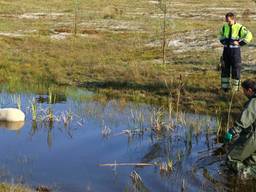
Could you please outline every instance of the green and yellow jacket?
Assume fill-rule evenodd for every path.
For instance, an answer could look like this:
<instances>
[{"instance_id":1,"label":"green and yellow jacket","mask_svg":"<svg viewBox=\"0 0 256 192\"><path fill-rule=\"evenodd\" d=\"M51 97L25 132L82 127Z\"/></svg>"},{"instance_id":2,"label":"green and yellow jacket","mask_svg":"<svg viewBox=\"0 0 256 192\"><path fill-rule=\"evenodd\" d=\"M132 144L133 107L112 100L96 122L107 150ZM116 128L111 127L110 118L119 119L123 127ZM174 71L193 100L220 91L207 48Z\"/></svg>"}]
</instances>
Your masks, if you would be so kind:
<instances>
[{"instance_id":1,"label":"green and yellow jacket","mask_svg":"<svg viewBox=\"0 0 256 192\"><path fill-rule=\"evenodd\" d=\"M226 22L220 30L219 39L222 44L226 46L234 45L233 44L234 41L239 41L239 45L242 46L249 43L253 38L253 36L251 32L244 26L238 23L233 24L235 25L230 25L227 23Z\"/></svg>"}]
</instances>

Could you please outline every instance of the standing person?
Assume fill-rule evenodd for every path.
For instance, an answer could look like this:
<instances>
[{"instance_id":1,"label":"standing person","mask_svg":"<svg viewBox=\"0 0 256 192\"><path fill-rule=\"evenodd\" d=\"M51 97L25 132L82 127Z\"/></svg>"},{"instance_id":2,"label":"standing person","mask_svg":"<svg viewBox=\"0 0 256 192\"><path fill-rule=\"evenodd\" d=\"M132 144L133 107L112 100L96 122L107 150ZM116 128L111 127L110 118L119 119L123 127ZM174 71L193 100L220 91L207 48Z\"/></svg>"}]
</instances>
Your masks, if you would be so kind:
<instances>
[{"instance_id":1,"label":"standing person","mask_svg":"<svg viewBox=\"0 0 256 192\"><path fill-rule=\"evenodd\" d=\"M254 171L256 174L256 81L249 79L242 82L242 86L244 94L248 99L244 106L244 108L241 114L239 119L235 122L233 127L226 133L224 141L228 142L233 141L235 142L231 145L231 149L228 154L228 162L227 162L231 169L232 169L236 172L244 171L245 169L248 170L254 166Z\"/></svg>"},{"instance_id":2,"label":"standing person","mask_svg":"<svg viewBox=\"0 0 256 192\"><path fill-rule=\"evenodd\" d=\"M232 75L232 80L231 84L233 92L234 91L238 91L239 89L240 80L241 62L241 55L240 46L244 46L245 45L251 41L253 37L251 32L244 26L236 22L236 18L234 14L230 12L225 15L226 22L223 26L220 31L220 35L219 39L220 41L224 46L223 54L222 58L223 58L221 73L221 87L224 91L228 91L230 88L230 71Z\"/></svg>"}]
</instances>

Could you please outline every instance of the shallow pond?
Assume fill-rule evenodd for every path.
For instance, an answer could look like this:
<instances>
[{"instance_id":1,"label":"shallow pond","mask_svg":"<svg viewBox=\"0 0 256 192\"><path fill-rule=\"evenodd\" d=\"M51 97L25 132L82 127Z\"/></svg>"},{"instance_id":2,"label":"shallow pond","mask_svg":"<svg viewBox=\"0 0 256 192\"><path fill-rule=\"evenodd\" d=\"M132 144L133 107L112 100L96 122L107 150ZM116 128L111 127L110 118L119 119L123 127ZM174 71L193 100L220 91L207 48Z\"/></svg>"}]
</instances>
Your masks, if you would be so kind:
<instances>
[{"instance_id":1,"label":"shallow pond","mask_svg":"<svg viewBox=\"0 0 256 192\"><path fill-rule=\"evenodd\" d=\"M22 183L34 187L44 185L55 191L102 191L106 192L121 191L232 191L251 191L254 187L254 180L242 180L226 171L222 156L216 155L215 150L222 145L216 143L217 118L213 117L186 113L170 118L167 112L161 108L141 103L126 102L122 99L118 100L93 100L94 93L88 91L78 90L76 95L83 95L83 100L73 96L65 95L22 93L12 94L2 91L0 95L0 107L15 107L20 105L26 116L25 124L1 124L0 135L0 181L11 183ZM151 130L159 124L167 129L163 132L159 133ZM146 163L145 166L137 166L133 163ZM167 128L171 123L172 127Z\"/></svg>"}]
</instances>

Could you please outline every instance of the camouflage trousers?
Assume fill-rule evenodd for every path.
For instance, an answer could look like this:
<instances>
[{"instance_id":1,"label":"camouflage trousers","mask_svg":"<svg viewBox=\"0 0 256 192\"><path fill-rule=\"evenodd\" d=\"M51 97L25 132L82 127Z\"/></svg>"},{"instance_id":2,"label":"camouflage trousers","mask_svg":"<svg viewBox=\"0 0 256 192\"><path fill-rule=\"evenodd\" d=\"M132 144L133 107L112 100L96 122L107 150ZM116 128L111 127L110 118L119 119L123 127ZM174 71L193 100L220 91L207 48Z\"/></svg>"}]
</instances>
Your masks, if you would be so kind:
<instances>
[{"instance_id":1,"label":"camouflage trousers","mask_svg":"<svg viewBox=\"0 0 256 192\"><path fill-rule=\"evenodd\" d=\"M235 160L231 158L229 157L231 156L228 156L227 163L228 168L232 170L233 172L237 173L248 172L252 173L256 175L256 154L254 155L253 155L247 159L243 161Z\"/></svg>"},{"instance_id":2,"label":"camouflage trousers","mask_svg":"<svg viewBox=\"0 0 256 192\"><path fill-rule=\"evenodd\" d=\"M227 157L227 164L230 169L237 173L241 172L242 171L252 171L256 173L256 134L254 131L250 133L242 133L238 139L232 145Z\"/></svg>"}]
</instances>

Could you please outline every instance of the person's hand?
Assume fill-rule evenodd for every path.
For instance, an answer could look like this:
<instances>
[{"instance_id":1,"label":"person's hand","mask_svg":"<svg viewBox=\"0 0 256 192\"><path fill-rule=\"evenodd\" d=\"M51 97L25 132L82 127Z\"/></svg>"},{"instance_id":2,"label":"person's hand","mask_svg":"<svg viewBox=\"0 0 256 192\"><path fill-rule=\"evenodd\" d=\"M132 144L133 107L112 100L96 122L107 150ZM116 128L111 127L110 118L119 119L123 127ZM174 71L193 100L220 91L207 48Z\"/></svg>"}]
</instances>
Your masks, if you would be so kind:
<instances>
[{"instance_id":1,"label":"person's hand","mask_svg":"<svg viewBox=\"0 0 256 192\"><path fill-rule=\"evenodd\" d=\"M228 131L225 135L224 140L225 143L228 143L232 141L233 137L233 135L229 132Z\"/></svg>"},{"instance_id":2,"label":"person's hand","mask_svg":"<svg viewBox=\"0 0 256 192\"><path fill-rule=\"evenodd\" d=\"M239 45L239 41L234 41L234 45Z\"/></svg>"}]
</instances>

